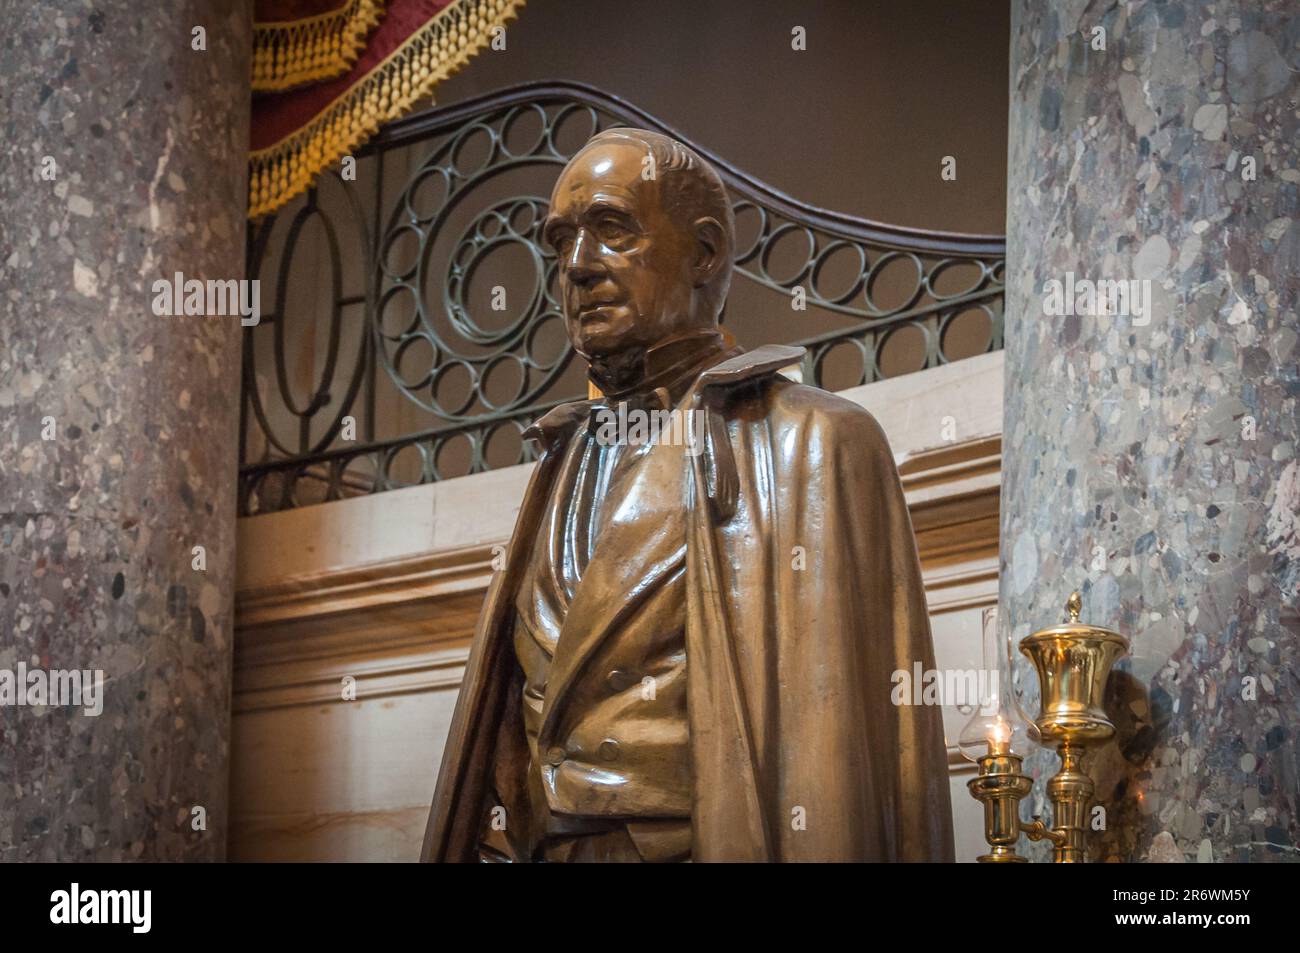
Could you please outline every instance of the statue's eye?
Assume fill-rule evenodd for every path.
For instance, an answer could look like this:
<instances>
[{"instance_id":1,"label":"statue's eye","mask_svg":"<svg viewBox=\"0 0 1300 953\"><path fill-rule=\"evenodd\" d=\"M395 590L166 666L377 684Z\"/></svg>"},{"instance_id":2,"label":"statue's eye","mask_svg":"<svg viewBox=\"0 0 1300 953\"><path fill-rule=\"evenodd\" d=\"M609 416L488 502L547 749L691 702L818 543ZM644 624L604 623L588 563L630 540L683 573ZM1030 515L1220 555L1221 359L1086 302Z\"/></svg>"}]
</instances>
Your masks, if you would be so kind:
<instances>
[{"instance_id":1,"label":"statue's eye","mask_svg":"<svg viewBox=\"0 0 1300 953\"><path fill-rule=\"evenodd\" d=\"M549 236L549 242L552 247L559 256L565 257L571 252L574 242L574 236L572 232L568 230L561 230L553 233Z\"/></svg>"},{"instance_id":2,"label":"statue's eye","mask_svg":"<svg viewBox=\"0 0 1300 953\"><path fill-rule=\"evenodd\" d=\"M617 242L625 240L633 235L633 231L617 218L606 216L597 223L597 233L603 242Z\"/></svg>"}]
</instances>

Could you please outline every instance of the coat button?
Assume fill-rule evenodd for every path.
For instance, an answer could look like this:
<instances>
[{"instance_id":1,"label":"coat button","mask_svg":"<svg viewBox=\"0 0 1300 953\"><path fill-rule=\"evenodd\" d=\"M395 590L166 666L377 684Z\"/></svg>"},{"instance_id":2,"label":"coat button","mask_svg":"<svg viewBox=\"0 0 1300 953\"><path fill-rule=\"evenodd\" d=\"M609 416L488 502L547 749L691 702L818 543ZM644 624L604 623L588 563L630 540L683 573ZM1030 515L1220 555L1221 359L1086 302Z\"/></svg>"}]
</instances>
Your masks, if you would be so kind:
<instances>
[{"instance_id":1,"label":"coat button","mask_svg":"<svg viewBox=\"0 0 1300 953\"><path fill-rule=\"evenodd\" d=\"M563 748L558 746L550 748L547 753L547 761L550 765L557 766L564 761L566 756Z\"/></svg>"},{"instance_id":2,"label":"coat button","mask_svg":"<svg viewBox=\"0 0 1300 953\"><path fill-rule=\"evenodd\" d=\"M616 761L619 756L619 744L613 739L606 739L599 745L598 750L599 755L604 761L611 762Z\"/></svg>"},{"instance_id":3,"label":"coat button","mask_svg":"<svg viewBox=\"0 0 1300 953\"><path fill-rule=\"evenodd\" d=\"M620 692L624 691L633 685L636 681L635 676L628 672L618 669L609 672L607 676L607 683L612 691L616 692Z\"/></svg>"}]
</instances>

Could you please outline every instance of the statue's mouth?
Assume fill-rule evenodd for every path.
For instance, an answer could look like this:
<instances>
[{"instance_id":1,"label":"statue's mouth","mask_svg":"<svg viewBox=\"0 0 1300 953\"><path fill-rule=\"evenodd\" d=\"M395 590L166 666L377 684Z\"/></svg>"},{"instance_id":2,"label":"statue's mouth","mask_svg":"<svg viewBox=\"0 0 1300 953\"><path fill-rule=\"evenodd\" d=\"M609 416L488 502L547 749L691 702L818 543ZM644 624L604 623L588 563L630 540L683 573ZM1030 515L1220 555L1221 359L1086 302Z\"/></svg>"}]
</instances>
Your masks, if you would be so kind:
<instances>
[{"instance_id":1,"label":"statue's mouth","mask_svg":"<svg viewBox=\"0 0 1300 953\"><path fill-rule=\"evenodd\" d=\"M621 304L619 301L599 301L579 305L578 311L578 317L582 319L603 317L605 313Z\"/></svg>"}]
</instances>

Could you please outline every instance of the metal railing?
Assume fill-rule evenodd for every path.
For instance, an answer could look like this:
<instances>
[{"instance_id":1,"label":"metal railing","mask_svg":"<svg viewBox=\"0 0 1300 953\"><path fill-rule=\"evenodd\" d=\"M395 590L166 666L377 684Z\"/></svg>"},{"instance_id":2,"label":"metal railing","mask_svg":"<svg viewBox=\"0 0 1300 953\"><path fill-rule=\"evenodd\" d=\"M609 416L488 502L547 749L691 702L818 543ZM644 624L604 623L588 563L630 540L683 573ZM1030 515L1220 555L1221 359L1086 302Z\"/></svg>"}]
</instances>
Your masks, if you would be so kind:
<instances>
[{"instance_id":1,"label":"metal railing","mask_svg":"<svg viewBox=\"0 0 1300 953\"><path fill-rule=\"evenodd\" d=\"M527 461L531 452L518 435L548 408L585 395L584 378L564 335L553 256L539 238L551 184L564 164L595 131L621 124L656 129L686 142L716 167L732 198L737 220L736 276L724 321L742 343L797 343L808 347L803 379L837 390L1002 347L1004 238L928 231L884 224L806 205L755 179L624 100L578 83L550 82L523 85L409 117L386 127L355 157L355 166L328 173L303 199L248 229L249 275L273 287L260 325L245 332L239 508L248 515L396 488ZM329 268L329 276L300 272L309 228L312 266ZM294 289L306 288L312 303L294 306ZM310 372L291 371L294 355Z\"/></svg>"}]
</instances>

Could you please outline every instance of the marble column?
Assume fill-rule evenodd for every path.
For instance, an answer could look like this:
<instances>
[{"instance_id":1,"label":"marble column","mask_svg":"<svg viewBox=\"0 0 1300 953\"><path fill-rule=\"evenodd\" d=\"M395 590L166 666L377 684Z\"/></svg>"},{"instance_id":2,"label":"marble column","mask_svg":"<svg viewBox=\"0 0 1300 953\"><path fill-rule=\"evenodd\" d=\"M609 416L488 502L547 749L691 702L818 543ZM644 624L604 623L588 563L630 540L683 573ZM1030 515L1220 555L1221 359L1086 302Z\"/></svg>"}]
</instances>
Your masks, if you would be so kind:
<instances>
[{"instance_id":1,"label":"marble column","mask_svg":"<svg viewBox=\"0 0 1300 953\"><path fill-rule=\"evenodd\" d=\"M1298 861L1300 678L1300 533L1298 286L1300 282L1300 129L1300 12L1292 0L1091 3L1014 0L1011 44L1007 304L1001 605L1013 639L1060 620L1071 589L1084 594L1084 620L1117 628L1132 638L1132 657L1121 665L1107 706L1120 729L1115 744L1093 760L1106 830L1093 835L1096 861ZM1082 279L1136 281L1150 299L1107 314L1076 298ZM1056 755L1040 753L1027 762L1039 779L1023 815L1044 811L1042 782L1056 770ZM1054 313L1050 281L1067 285L1074 276L1077 313ZM1037 711L1037 679L1022 669L1028 710ZM1041 859L1048 848L1021 840L1021 848Z\"/></svg>"},{"instance_id":2,"label":"marble column","mask_svg":"<svg viewBox=\"0 0 1300 953\"><path fill-rule=\"evenodd\" d=\"M153 308L156 279L242 279L251 30L250 0L53 0L6 4L0 53L0 438L0 696L5 675L26 674L26 703L0 705L0 861L222 859L226 832L240 334L240 317L158 316ZM54 703L72 696L31 693L46 674L102 670L101 713L82 695L80 706Z\"/></svg>"}]
</instances>

